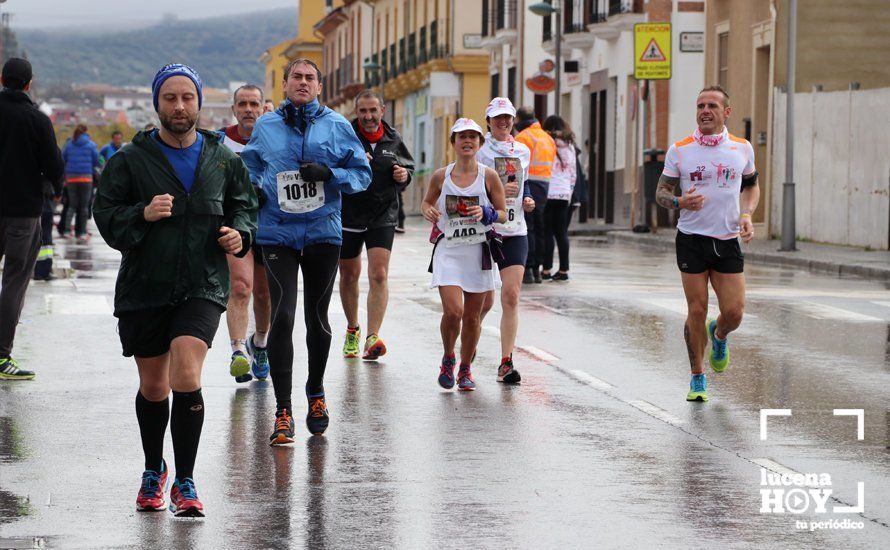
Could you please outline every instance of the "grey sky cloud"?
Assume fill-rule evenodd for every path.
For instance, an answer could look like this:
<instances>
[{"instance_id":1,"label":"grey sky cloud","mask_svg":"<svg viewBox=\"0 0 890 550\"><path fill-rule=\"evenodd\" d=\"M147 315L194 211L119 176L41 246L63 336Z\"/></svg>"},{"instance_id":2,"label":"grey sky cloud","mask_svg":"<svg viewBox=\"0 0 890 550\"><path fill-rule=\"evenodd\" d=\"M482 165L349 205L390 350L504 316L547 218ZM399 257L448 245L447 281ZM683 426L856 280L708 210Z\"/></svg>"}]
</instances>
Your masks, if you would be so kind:
<instances>
[{"instance_id":1,"label":"grey sky cloud","mask_svg":"<svg viewBox=\"0 0 890 550\"><path fill-rule=\"evenodd\" d=\"M192 19L252 12L285 7L295 7L299 0L24 0L9 0L0 5L2 12L12 14L11 23L12 28L85 27L107 26L111 31L119 28L148 25L158 22L164 14L171 13L182 19Z\"/></svg>"}]
</instances>

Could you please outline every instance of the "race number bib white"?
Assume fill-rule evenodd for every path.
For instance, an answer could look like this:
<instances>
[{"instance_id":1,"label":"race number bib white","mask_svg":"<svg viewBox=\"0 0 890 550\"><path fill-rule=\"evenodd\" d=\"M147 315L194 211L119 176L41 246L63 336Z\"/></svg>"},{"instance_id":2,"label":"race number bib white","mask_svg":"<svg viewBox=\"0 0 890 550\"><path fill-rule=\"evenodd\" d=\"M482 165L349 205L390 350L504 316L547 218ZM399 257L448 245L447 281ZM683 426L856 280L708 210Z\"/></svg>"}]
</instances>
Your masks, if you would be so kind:
<instances>
[{"instance_id":1,"label":"race number bib white","mask_svg":"<svg viewBox=\"0 0 890 550\"><path fill-rule=\"evenodd\" d=\"M520 206L520 199L515 197L506 199L506 219L502 226L509 231L518 229L519 225L519 216L523 215Z\"/></svg>"},{"instance_id":2,"label":"race number bib white","mask_svg":"<svg viewBox=\"0 0 890 550\"><path fill-rule=\"evenodd\" d=\"M486 241L486 226L472 217L454 217L448 219L446 234L446 247L466 246L478 244Z\"/></svg>"},{"instance_id":3,"label":"race number bib white","mask_svg":"<svg viewBox=\"0 0 890 550\"><path fill-rule=\"evenodd\" d=\"M276 177L277 181L278 201L280 209L284 212L299 214L313 211L323 206L325 202L324 185L320 182L307 182L301 178L299 171L286 171L278 173Z\"/></svg>"},{"instance_id":4,"label":"race number bib white","mask_svg":"<svg viewBox=\"0 0 890 550\"><path fill-rule=\"evenodd\" d=\"M494 157L495 170L505 187L511 184L518 186L522 171L520 159L513 157ZM506 198L506 219L503 225L506 230L511 231L518 229L520 222L519 218L522 214L521 208L522 198L514 195L521 195L521 186L512 197L508 192Z\"/></svg>"}]
</instances>

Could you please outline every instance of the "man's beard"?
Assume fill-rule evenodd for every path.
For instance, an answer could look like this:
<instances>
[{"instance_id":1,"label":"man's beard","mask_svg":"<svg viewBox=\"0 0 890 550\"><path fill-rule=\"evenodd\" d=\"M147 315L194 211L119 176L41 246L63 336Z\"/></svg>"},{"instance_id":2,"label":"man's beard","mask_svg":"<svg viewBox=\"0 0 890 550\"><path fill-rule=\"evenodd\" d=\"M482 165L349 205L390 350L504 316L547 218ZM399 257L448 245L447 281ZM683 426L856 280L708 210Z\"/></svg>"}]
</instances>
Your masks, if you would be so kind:
<instances>
[{"instance_id":1,"label":"man's beard","mask_svg":"<svg viewBox=\"0 0 890 550\"><path fill-rule=\"evenodd\" d=\"M192 118L186 112L184 115L186 120L174 120L173 115L168 115L160 113L158 115L162 127L169 132L175 135L183 135L187 133L195 127L198 117Z\"/></svg>"}]
</instances>

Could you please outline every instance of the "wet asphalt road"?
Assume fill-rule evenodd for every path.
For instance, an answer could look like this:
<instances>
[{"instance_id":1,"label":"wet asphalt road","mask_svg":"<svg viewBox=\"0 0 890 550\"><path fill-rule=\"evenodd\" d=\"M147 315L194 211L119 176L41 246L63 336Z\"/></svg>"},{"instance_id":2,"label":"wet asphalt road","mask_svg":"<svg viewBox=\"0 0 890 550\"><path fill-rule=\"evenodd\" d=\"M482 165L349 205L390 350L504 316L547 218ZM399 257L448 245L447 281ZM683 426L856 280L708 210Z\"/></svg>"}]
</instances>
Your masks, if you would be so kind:
<instances>
[{"instance_id":1,"label":"wet asphalt road","mask_svg":"<svg viewBox=\"0 0 890 550\"><path fill-rule=\"evenodd\" d=\"M208 516L203 520L174 520L169 513L139 514L133 508L143 462L133 405L138 379L133 361L122 357L110 306L119 255L97 239L85 246L57 246L79 275L74 279L32 284L14 351L22 366L39 372L34 382L0 382L0 547L117 548L428 548L433 547L524 548L672 548L713 545L734 548L887 548L890 537L890 403L890 289L865 280L841 280L792 270L748 266L748 317L731 339L732 367L721 375L709 375L711 402L687 404L688 362L682 336L685 307L672 254L590 239L573 241L571 282L525 286L515 364L524 377L521 387L497 385L499 307L486 319L475 369L477 392L442 391L436 383L440 347L438 294L429 288L427 231L416 223L408 234L397 237L392 267L390 308L381 334L390 351L378 364L339 358L345 323L336 293L330 307L334 338L325 384L333 420L325 437L310 437L298 417L298 439L292 448L269 448L275 402L270 383L235 384L228 374L228 346L224 319L205 365L203 390L207 413L195 476ZM761 476L767 471L830 474L827 513L762 514ZM766 442L759 438L761 408L792 408L792 416L771 418ZM810 521L846 520L862 524L862 529L809 529ZM864 409L864 440L857 440L857 418L832 415L833 409ZM297 328L297 389L305 375L304 332ZM857 481L864 484L863 513L833 513L833 507L858 504Z\"/></svg>"}]
</instances>

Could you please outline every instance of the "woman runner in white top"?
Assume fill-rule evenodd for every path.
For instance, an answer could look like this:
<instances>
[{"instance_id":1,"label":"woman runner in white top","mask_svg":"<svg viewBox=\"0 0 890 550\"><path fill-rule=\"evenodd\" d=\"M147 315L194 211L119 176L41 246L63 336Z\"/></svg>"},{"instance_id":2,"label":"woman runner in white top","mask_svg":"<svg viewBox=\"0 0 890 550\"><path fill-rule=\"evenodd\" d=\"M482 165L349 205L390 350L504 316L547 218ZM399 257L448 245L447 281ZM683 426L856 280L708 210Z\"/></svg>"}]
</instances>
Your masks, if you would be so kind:
<instances>
[{"instance_id":1,"label":"woman runner in white top","mask_svg":"<svg viewBox=\"0 0 890 550\"><path fill-rule=\"evenodd\" d=\"M499 278L491 257L486 234L493 223L506 221L504 191L496 172L476 162L476 155L484 141L482 128L470 119L457 119L451 130L450 140L456 154L456 162L435 172L421 207L425 218L436 225L440 234L434 249L432 264L432 287L438 287L443 309L440 327L444 350L438 381L443 388L450 389L454 386L455 346L459 334L461 338L461 359L458 374L458 389L463 390L475 390L475 384L471 372L471 364L481 332L481 313L486 294L498 286Z\"/></svg>"},{"instance_id":2,"label":"woman runner in white top","mask_svg":"<svg viewBox=\"0 0 890 550\"><path fill-rule=\"evenodd\" d=\"M514 368L512 358L518 327L518 310L520 290L528 252L527 230L523 211L530 212L535 208L534 199L524 190L530 159L530 151L526 145L515 140L511 134L516 113L515 107L508 98L495 97L486 109L486 118L490 131L485 137L485 142L476 157L480 163L496 170L505 188L507 219L504 224L495 224L493 229L503 237L504 258L497 262L502 283L501 294L502 315L500 325L502 359L498 368L497 381L518 384L521 380L520 373ZM482 319L494 305L494 292L488 292L483 308Z\"/></svg>"}]
</instances>

